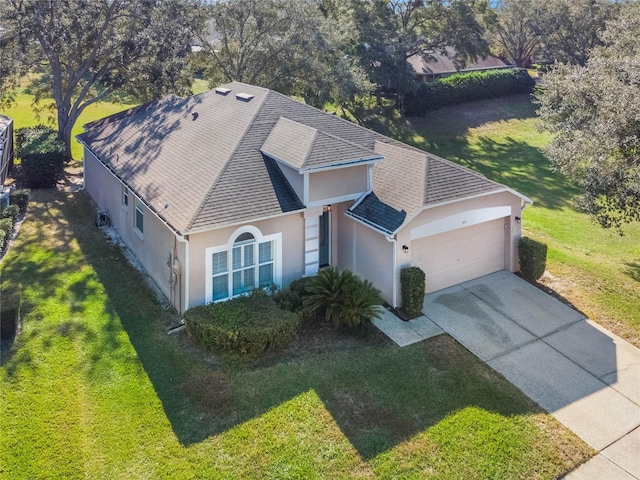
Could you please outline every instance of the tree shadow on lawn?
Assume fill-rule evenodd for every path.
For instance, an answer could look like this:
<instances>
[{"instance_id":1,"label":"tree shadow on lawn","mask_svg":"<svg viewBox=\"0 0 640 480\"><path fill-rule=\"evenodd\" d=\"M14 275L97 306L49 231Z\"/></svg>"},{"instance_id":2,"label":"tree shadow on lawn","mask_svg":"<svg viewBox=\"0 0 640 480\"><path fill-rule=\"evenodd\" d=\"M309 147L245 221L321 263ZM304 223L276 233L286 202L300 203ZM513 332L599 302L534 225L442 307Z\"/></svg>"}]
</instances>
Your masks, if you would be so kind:
<instances>
[{"instance_id":1,"label":"tree shadow on lawn","mask_svg":"<svg viewBox=\"0 0 640 480\"><path fill-rule=\"evenodd\" d=\"M636 261L633 261L625 262L626 267L625 273L631 278L637 282L640 282L640 260Z\"/></svg>"},{"instance_id":2,"label":"tree shadow on lawn","mask_svg":"<svg viewBox=\"0 0 640 480\"><path fill-rule=\"evenodd\" d=\"M470 143L467 138L459 137L440 144L430 143L423 148L478 172L490 179L503 184L531 198L535 204L550 209L557 209L573 205L573 200L580 192L579 188L572 184L560 173L554 170L549 161L539 149L528 144L509 137L499 142L485 135Z\"/></svg>"}]
</instances>

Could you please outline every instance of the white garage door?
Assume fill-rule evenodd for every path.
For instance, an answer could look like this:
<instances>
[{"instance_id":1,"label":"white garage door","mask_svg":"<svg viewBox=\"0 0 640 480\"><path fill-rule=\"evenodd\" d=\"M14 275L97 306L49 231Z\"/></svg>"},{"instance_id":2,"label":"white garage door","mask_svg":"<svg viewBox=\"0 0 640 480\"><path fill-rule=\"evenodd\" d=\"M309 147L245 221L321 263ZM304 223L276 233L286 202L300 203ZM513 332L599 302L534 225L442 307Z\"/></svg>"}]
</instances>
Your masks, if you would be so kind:
<instances>
[{"instance_id":1,"label":"white garage door","mask_svg":"<svg viewBox=\"0 0 640 480\"><path fill-rule=\"evenodd\" d=\"M421 268L426 273L426 293L432 292L503 269L505 264L505 218L494 220L418 239L412 241L412 264Z\"/></svg>"}]
</instances>

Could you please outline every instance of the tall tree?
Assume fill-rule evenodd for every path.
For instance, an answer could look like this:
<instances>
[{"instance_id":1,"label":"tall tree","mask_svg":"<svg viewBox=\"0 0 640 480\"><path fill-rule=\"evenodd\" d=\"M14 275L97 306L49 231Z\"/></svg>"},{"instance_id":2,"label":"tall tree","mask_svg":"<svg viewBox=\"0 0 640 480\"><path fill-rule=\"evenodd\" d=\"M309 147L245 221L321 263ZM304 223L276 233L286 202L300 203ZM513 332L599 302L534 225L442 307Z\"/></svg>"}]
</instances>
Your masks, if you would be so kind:
<instances>
[{"instance_id":1,"label":"tall tree","mask_svg":"<svg viewBox=\"0 0 640 480\"><path fill-rule=\"evenodd\" d=\"M320 12L314 2L305 0L226 0L213 3L210 11L212 35L201 38L205 54L211 61L211 67L207 73L212 83L223 81L239 81L275 89L285 93L291 92L299 76L304 74L315 53L319 32L318 23L321 17Z\"/></svg>"},{"instance_id":2,"label":"tall tree","mask_svg":"<svg viewBox=\"0 0 640 480\"><path fill-rule=\"evenodd\" d=\"M54 98L59 136L66 146L66 156L71 159L71 131L77 119L85 108L119 90L124 90L135 95L138 100L146 101L168 92L187 92L190 86L190 78L184 74L193 31L199 24L199 9L194 0L164 0L160 2L149 0L4 0L0 15L0 23L14 31L21 50L30 52L29 62L33 69L45 70L36 87L36 100Z\"/></svg>"},{"instance_id":3,"label":"tall tree","mask_svg":"<svg viewBox=\"0 0 640 480\"><path fill-rule=\"evenodd\" d=\"M0 27L0 106L11 102L22 71L22 56L16 40L16 35L11 31L4 27Z\"/></svg>"},{"instance_id":4,"label":"tall tree","mask_svg":"<svg viewBox=\"0 0 640 480\"><path fill-rule=\"evenodd\" d=\"M546 0L536 5L536 28L542 43L542 55L545 60L552 62L556 61L569 64L586 65L589 50L600 44L599 34L604 30L606 21L610 18L617 8L617 4L609 0Z\"/></svg>"},{"instance_id":5,"label":"tall tree","mask_svg":"<svg viewBox=\"0 0 640 480\"><path fill-rule=\"evenodd\" d=\"M304 96L311 103L319 107L331 99L346 108L357 95L369 92L372 88L359 64L350 53L355 39L349 17L345 15L346 3L342 1L294 0L225 0L212 3L210 14L211 21L209 35L200 39L204 48L199 60L207 66L206 75L211 85L229 81L239 81L274 89L285 94Z\"/></svg>"},{"instance_id":6,"label":"tall tree","mask_svg":"<svg viewBox=\"0 0 640 480\"><path fill-rule=\"evenodd\" d=\"M462 66L466 61L488 54L488 47L483 37L484 30L479 20L487 5L485 1L465 0L433 0L428 2L399 0L353 0L353 11L354 21L359 34L360 56L373 81L383 87L394 88L401 94L413 86L411 75L407 67L407 59L413 55L417 54L427 57L435 53L446 54L445 47L454 47L457 54L455 60Z\"/></svg>"},{"instance_id":7,"label":"tall tree","mask_svg":"<svg viewBox=\"0 0 640 480\"><path fill-rule=\"evenodd\" d=\"M585 190L578 204L604 227L621 227L622 223L640 220L640 119L634 106L640 105L640 28L640 4L631 2L622 6L619 16L609 22L601 38L603 45L592 50L585 66L557 65L545 78L545 87L539 95L539 112L543 126L555 135L546 152L554 165L562 172L579 183Z\"/></svg>"},{"instance_id":8,"label":"tall tree","mask_svg":"<svg viewBox=\"0 0 640 480\"><path fill-rule=\"evenodd\" d=\"M490 41L494 49L499 55L507 57L514 65L521 67L527 65L533 55L541 47L541 33L539 25L538 11L534 0L500 0L496 5L492 16L487 16L487 30Z\"/></svg>"}]
</instances>

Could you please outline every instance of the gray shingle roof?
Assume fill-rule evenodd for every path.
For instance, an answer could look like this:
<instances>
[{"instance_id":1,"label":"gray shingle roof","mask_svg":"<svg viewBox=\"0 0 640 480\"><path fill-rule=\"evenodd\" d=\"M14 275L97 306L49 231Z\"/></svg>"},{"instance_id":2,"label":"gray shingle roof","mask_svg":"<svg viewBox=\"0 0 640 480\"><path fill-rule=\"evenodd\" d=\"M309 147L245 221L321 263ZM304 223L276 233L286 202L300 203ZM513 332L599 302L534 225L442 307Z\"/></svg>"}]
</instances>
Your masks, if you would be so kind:
<instances>
[{"instance_id":1,"label":"gray shingle roof","mask_svg":"<svg viewBox=\"0 0 640 480\"><path fill-rule=\"evenodd\" d=\"M436 52L432 53L433 59L425 59L422 55L418 54L413 55L406 60L417 75L433 74L438 75L454 73L458 71L454 61L456 53L455 49L451 47L446 47L447 56ZM511 66L498 58L491 56L485 57L478 57L475 62L468 62L464 69L459 70L464 72L468 71L507 68Z\"/></svg>"},{"instance_id":2,"label":"gray shingle roof","mask_svg":"<svg viewBox=\"0 0 640 480\"><path fill-rule=\"evenodd\" d=\"M381 159L383 158L368 149L333 135L288 119L281 117L271 131L261 149L262 153L286 163L299 170L310 170L315 168L332 167Z\"/></svg>"},{"instance_id":3,"label":"gray shingle roof","mask_svg":"<svg viewBox=\"0 0 640 480\"><path fill-rule=\"evenodd\" d=\"M88 124L79 139L115 174L177 231L183 234L245 222L303 209L303 205L272 158L264 152L299 169L310 169L356 161L368 161L385 157L374 168L374 193L361 201L353 211L361 219L385 231L394 231L425 205L504 188L479 174L264 88L234 82L224 86L232 90L227 95L212 90L186 99L170 96ZM236 99L238 92L253 95L250 101Z\"/></svg>"}]
</instances>

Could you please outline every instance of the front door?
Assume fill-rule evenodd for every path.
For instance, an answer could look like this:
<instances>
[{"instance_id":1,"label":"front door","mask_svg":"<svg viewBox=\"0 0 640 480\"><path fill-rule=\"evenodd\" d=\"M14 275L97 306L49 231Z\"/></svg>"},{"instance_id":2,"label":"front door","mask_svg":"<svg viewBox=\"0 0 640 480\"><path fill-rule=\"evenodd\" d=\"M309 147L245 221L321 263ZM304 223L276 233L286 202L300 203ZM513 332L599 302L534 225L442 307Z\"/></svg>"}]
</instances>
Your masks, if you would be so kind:
<instances>
[{"instance_id":1,"label":"front door","mask_svg":"<svg viewBox=\"0 0 640 480\"><path fill-rule=\"evenodd\" d=\"M330 217L331 213L329 209L326 209L320 217L319 228L319 266L320 268L328 266L330 263L330 238L331 240Z\"/></svg>"}]
</instances>

